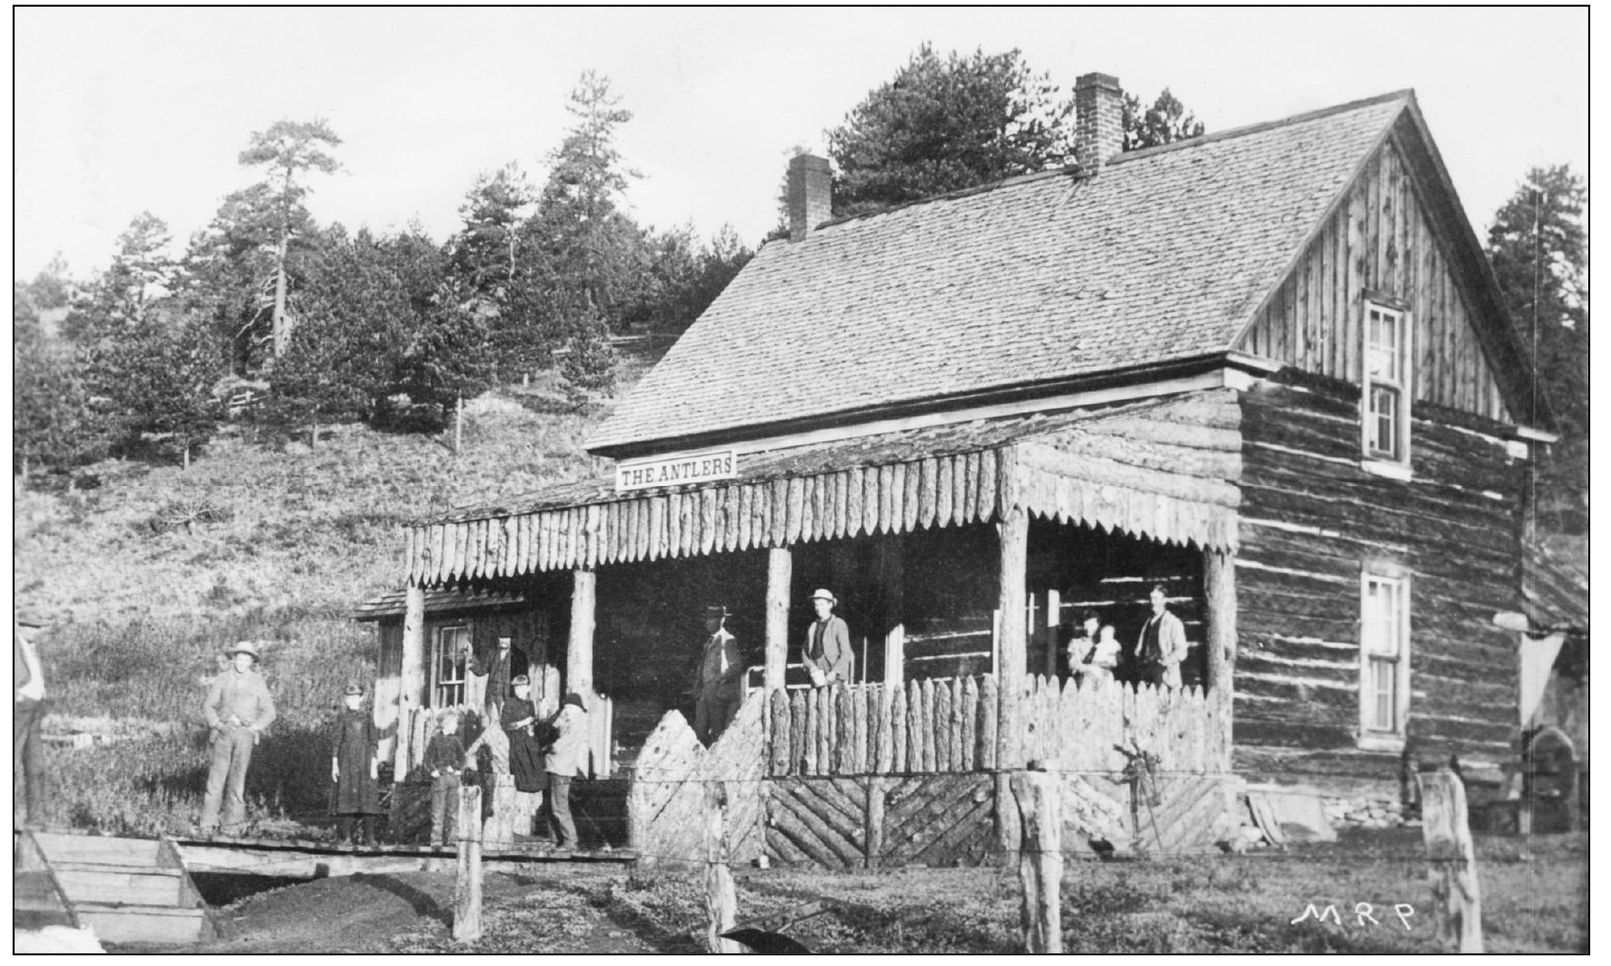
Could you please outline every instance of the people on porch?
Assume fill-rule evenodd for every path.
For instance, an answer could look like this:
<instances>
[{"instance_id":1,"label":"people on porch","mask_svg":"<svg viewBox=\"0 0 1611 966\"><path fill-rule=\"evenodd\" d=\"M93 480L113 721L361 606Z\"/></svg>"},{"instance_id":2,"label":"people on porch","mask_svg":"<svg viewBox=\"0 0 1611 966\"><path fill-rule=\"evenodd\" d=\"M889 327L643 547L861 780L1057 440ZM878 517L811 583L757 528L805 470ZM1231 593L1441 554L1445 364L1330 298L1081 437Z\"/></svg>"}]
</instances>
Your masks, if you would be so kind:
<instances>
[{"instance_id":1,"label":"people on porch","mask_svg":"<svg viewBox=\"0 0 1611 966\"><path fill-rule=\"evenodd\" d=\"M555 847L562 849L574 849L577 844L577 835L569 804L569 791L573 777L584 774L587 766L587 711L581 695L572 692L567 694L553 722L556 735L545 760L549 781L550 817L555 837Z\"/></svg>"},{"instance_id":2,"label":"people on porch","mask_svg":"<svg viewBox=\"0 0 1611 966\"><path fill-rule=\"evenodd\" d=\"M732 720L742 700L744 667L735 636L725 629L725 620L730 614L723 604L714 604L706 608L705 621L706 638L695 675L694 690L696 698L694 729L700 741L708 745L721 735Z\"/></svg>"},{"instance_id":3,"label":"people on porch","mask_svg":"<svg viewBox=\"0 0 1611 966\"><path fill-rule=\"evenodd\" d=\"M803 648L803 661L815 687L821 687L838 683L848 683L853 680L854 658L847 625L844 620L831 612L838 601L827 589L818 589L811 598L817 617L808 629L806 641Z\"/></svg>"},{"instance_id":4,"label":"people on porch","mask_svg":"<svg viewBox=\"0 0 1611 966\"><path fill-rule=\"evenodd\" d=\"M496 652L486 657L476 654L468 641L463 648L470 672L486 678L484 703L488 711L488 718L496 717L509 694L511 683L511 651L512 639L507 636L501 636L497 639Z\"/></svg>"},{"instance_id":5,"label":"people on porch","mask_svg":"<svg viewBox=\"0 0 1611 966\"><path fill-rule=\"evenodd\" d=\"M1167 593L1162 585L1153 585L1149 595L1153 613L1145 625L1137 642L1134 653L1138 660L1141 682L1176 688L1181 686L1180 663L1185 658L1188 648L1183 623L1167 607Z\"/></svg>"},{"instance_id":6,"label":"people on porch","mask_svg":"<svg viewBox=\"0 0 1611 966\"><path fill-rule=\"evenodd\" d=\"M513 678L513 696L506 700L502 709L500 723L508 741L510 770L517 792L540 793L547 787L547 772L543 765L542 739L538 734L540 721L536 707L530 699L531 689L529 679L525 674Z\"/></svg>"},{"instance_id":7,"label":"people on porch","mask_svg":"<svg viewBox=\"0 0 1611 966\"><path fill-rule=\"evenodd\" d=\"M432 736L426 748L423 766L432 779L430 841L431 845L447 845L448 802L450 794L459 788L461 771L466 755L465 747L458 733L458 716L452 712L442 715L439 733Z\"/></svg>"},{"instance_id":8,"label":"people on porch","mask_svg":"<svg viewBox=\"0 0 1611 966\"><path fill-rule=\"evenodd\" d=\"M350 683L345 688L343 698L344 708L337 716L331 731L331 769L332 787L330 810L338 819L338 841L343 844L353 842L356 825L361 824L363 845L373 846L376 842L376 818L381 812L378 802L378 732L371 713L363 708L363 690L357 683Z\"/></svg>"},{"instance_id":9,"label":"people on porch","mask_svg":"<svg viewBox=\"0 0 1611 966\"><path fill-rule=\"evenodd\" d=\"M1094 654L1101 622L1097 612L1092 609L1086 609L1081 614L1081 623L1075 634L1067 643L1065 653L1066 666L1069 674L1078 677L1083 674L1086 664Z\"/></svg>"},{"instance_id":10,"label":"people on porch","mask_svg":"<svg viewBox=\"0 0 1611 966\"><path fill-rule=\"evenodd\" d=\"M202 811L198 823L199 831L204 834L218 831L222 809L223 827L236 830L245 824L244 785L253 750L262 734L276 717L274 702L263 677L257 670L259 650L255 642L245 641L236 644L227 653L232 663L212 680L202 709L210 730L210 765Z\"/></svg>"}]
</instances>

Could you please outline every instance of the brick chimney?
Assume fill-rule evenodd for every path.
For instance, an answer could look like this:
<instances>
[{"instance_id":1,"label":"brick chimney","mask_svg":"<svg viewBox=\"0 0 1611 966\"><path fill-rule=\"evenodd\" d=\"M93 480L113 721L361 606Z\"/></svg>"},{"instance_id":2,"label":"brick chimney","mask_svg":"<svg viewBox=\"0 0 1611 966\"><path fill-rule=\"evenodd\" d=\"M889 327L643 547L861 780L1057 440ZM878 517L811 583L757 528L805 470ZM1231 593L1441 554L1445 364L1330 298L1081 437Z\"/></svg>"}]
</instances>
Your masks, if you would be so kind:
<instances>
[{"instance_id":1,"label":"brick chimney","mask_svg":"<svg viewBox=\"0 0 1611 966\"><path fill-rule=\"evenodd\" d=\"M1122 151L1122 106L1123 94L1117 78L1103 73L1087 73L1077 78L1075 86L1076 150L1078 163L1089 173L1096 174L1107 160Z\"/></svg>"},{"instance_id":2,"label":"brick chimney","mask_svg":"<svg viewBox=\"0 0 1611 966\"><path fill-rule=\"evenodd\" d=\"M831 219L831 168L827 159L803 153L790 159L787 178L787 202L789 219L790 241L795 242L803 240L814 228Z\"/></svg>"}]
</instances>

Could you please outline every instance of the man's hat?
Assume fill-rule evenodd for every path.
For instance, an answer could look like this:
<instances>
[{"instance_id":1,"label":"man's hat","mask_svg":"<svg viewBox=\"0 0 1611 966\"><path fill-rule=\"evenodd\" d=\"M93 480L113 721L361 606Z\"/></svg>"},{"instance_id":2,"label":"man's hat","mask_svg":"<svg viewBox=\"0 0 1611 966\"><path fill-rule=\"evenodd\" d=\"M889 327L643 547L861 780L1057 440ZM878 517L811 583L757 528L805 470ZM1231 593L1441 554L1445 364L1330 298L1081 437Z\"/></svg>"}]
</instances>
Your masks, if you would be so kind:
<instances>
[{"instance_id":1,"label":"man's hat","mask_svg":"<svg viewBox=\"0 0 1611 966\"><path fill-rule=\"evenodd\" d=\"M838 602L831 592L826 589L817 589L809 599L814 600L821 599L826 600L833 604Z\"/></svg>"},{"instance_id":2,"label":"man's hat","mask_svg":"<svg viewBox=\"0 0 1611 966\"><path fill-rule=\"evenodd\" d=\"M14 623L19 627L42 628L46 626L42 619L37 613L31 610L20 609L14 612Z\"/></svg>"},{"instance_id":3,"label":"man's hat","mask_svg":"<svg viewBox=\"0 0 1611 966\"><path fill-rule=\"evenodd\" d=\"M724 618L731 616L725 605L717 603L709 605L705 608L706 617L711 618Z\"/></svg>"},{"instance_id":4,"label":"man's hat","mask_svg":"<svg viewBox=\"0 0 1611 966\"><path fill-rule=\"evenodd\" d=\"M344 696L360 696L364 693L361 686L355 682L350 682L346 684L343 692Z\"/></svg>"},{"instance_id":5,"label":"man's hat","mask_svg":"<svg viewBox=\"0 0 1611 966\"><path fill-rule=\"evenodd\" d=\"M529 686L530 680L528 676L524 674L514 676L511 682L511 687L525 685Z\"/></svg>"},{"instance_id":6,"label":"man's hat","mask_svg":"<svg viewBox=\"0 0 1611 966\"><path fill-rule=\"evenodd\" d=\"M241 641L228 648L225 653L230 656L232 656L237 653L247 653L256 660L261 660L258 646L255 642L249 641Z\"/></svg>"},{"instance_id":7,"label":"man's hat","mask_svg":"<svg viewBox=\"0 0 1611 966\"><path fill-rule=\"evenodd\" d=\"M509 647L511 643L511 638L507 636L502 636L497 639L497 643L500 648Z\"/></svg>"},{"instance_id":8,"label":"man's hat","mask_svg":"<svg viewBox=\"0 0 1611 966\"><path fill-rule=\"evenodd\" d=\"M570 692L565 697L563 701L563 705L574 705L586 712L586 707L581 696L575 692Z\"/></svg>"}]
</instances>

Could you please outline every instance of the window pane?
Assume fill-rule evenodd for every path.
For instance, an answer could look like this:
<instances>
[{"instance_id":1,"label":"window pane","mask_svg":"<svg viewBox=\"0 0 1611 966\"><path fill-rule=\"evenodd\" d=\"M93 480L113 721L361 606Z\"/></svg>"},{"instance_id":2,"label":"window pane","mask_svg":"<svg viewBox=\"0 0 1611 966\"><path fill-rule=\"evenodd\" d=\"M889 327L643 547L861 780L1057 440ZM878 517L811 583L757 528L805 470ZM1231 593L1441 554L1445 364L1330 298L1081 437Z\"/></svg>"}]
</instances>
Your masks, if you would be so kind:
<instances>
[{"instance_id":1,"label":"window pane","mask_svg":"<svg viewBox=\"0 0 1611 966\"><path fill-rule=\"evenodd\" d=\"M1397 383L1402 380L1400 347L1401 339L1401 317L1397 314L1373 308L1369 313L1367 344L1367 351L1369 374L1373 377Z\"/></svg>"},{"instance_id":2,"label":"window pane","mask_svg":"<svg viewBox=\"0 0 1611 966\"><path fill-rule=\"evenodd\" d=\"M1396 389L1372 385L1369 400L1369 444L1372 452L1384 454L1396 460L1399 455L1398 437L1399 425L1398 410L1399 394Z\"/></svg>"},{"instance_id":3,"label":"window pane","mask_svg":"<svg viewBox=\"0 0 1611 966\"><path fill-rule=\"evenodd\" d=\"M1372 658L1371 662L1370 685L1370 695L1372 711L1371 726L1377 730L1390 731L1396 730L1396 662Z\"/></svg>"}]
</instances>

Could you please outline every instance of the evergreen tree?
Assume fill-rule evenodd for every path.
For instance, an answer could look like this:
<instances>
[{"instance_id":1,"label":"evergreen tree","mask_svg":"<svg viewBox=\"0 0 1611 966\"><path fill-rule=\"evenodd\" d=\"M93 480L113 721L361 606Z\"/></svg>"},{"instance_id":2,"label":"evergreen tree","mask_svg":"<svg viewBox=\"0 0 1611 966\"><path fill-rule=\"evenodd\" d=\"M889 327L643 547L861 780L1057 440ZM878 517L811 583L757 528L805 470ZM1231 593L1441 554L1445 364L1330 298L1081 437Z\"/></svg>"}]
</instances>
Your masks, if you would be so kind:
<instances>
[{"instance_id":1,"label":"evergreen tree","mask_svg":"<svg viewBox=\"0 0 1611 966\"><path fill-rule=\"evenodd\" d=\"M309 170L332 174L340 165L326 150L340 145L341 140L322 118L309 122L277 121L264 131L253 132L249 146L238 155L241 165L267 167L268 179L265 184L275 216L274 289L272 308L272 343L276 360L283 354L288 343L292 321L287 309L288 279L286 266L289 250L308 190L304 180Z\"/></svg>"},{"instance_id":2,"label":"evergreen tree","mask_svg":"<svg viewBox=\"0 0 1611 966\"><path fill-rule=\"evenodd\" d=\"M1586 240L1583 213L1587 195L1584 180L1567 165L1532 168L1509 200L1500 208L1488 233L1488 252L1511 318L1532 359L1539 390L1560 424L1561 441L1540 465L1540 505L1557 517L1559 527L1573 532L1586 525L1589 439L1589 333ZM1532 418L1528 413L1518 413L1519 420Z\"/></svg>"},{"instance_id":3,"label":"evergreen tree","mask_svg":"<svg viewBox=\"0 0 1611 966\"><path fill-rule=\"evenodd\" d=\"M450 242L452 271L475 294L499 302L514 281L518 247L518 229L523 216L522 210L534 200L533 191L517 164L509 163L495 172L479 176L459 209L464 226Z\"/></svg>"},{"instance_id":4,"label":"evergreen tree","mask_svg":"<svg viewBox=\"0 0 1611 966\"><path fill-rule=\"evenodd\" d=\"M1123 134L1122 150L1129 151L1152 147L1202 135L1205 130L1204 125L1165 87L1152 106L1144 108L1139 97L1125 93L1122 104L1121 126Z\"/></svg>"},{"instance_id":5,"label":"evergreen tree","mask_svg":"<svg viewBox=\"0 0 1611 966\"><path fill-rule=\"evenodd\" d=\"M834 214L853 214L1054 167L1072 155L1071 102L1061 99L1046 75L1033 73L1016 50L988 56L979 50L964 58L954 52L942 59L925 43L888 83L875 90L846 116L844 124L828 132L828 152L835 166Z\"/></svg>"},{"instance_id":6,"label":"evergreen tree","mask_svg":"<svg viewBox=\"0 0 1611 966\"><path fill-rule=\"evenodd\" d=\"M593 395L608 395L614 388L617 359L609 340L609 329L602 316L584 296L583 302L567 314L570 324L570 335L566 342L561 370L563 391L572 407L579 411L585 408Z\"/></svg>"},{"instance_id":7,"label":"evergreen tree","mask_svg":"<svg viewBox=\"0 0 1611 966\"><path fill-rule=\"evenodd\" d=\"M38 468L64 469L95 457L95 439L87 430L88 410L86 394L71 357L51 347L44 338L30 292L23 286L14 284L13 331L13 468L26 485Z\"/></svg>"}]
</instances>

